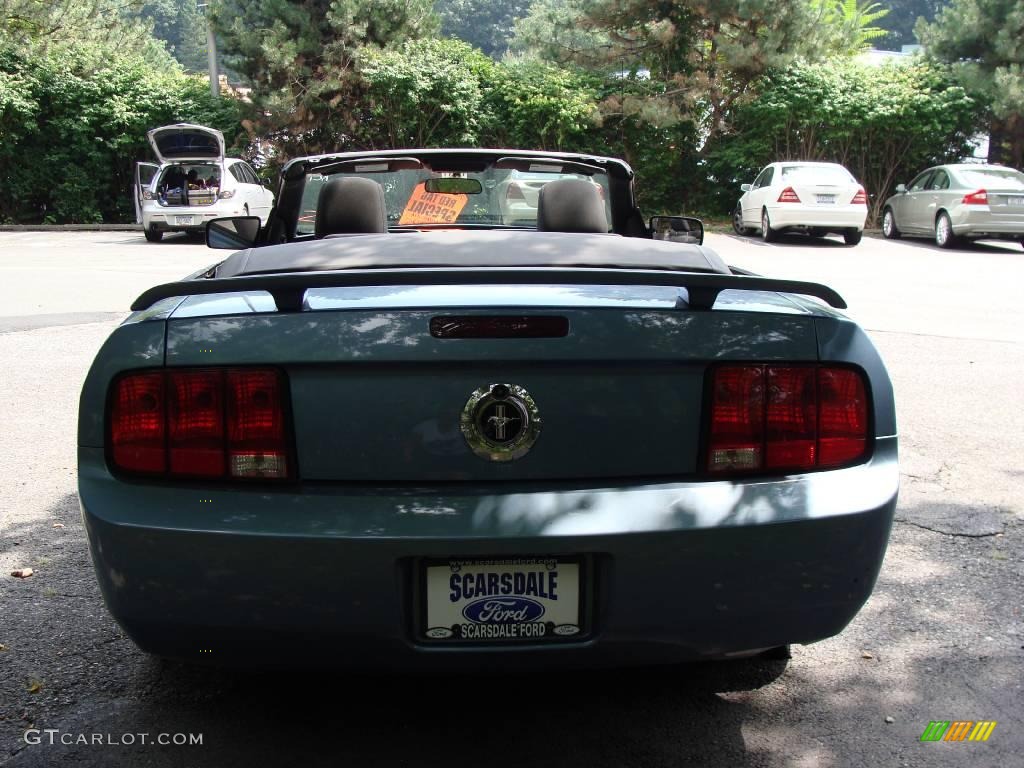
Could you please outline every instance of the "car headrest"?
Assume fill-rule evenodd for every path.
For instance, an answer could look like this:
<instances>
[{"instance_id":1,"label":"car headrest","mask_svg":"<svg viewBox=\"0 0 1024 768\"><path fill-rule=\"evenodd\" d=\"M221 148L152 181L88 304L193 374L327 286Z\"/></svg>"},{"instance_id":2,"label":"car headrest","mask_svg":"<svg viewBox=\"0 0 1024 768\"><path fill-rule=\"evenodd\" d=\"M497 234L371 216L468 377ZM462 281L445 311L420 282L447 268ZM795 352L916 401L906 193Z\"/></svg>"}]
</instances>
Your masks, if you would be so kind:
<instances>
[{"instance_id":1,"label":"car headrest","mask_svg":"<svg viewBox=\"0 0 1024 768\"><path fill-rule=\"evenodd\" d=\"M538 231L602 233L607 233L609 229L604 202L597 186L589 180L568 178L555 180L547 183L541 188L538 199L537 226Z\"/></svg>"},{"instance_id":2,"label":"car headrest","mask_svg":"<svg viewBox=\"0 0 1024 768\"><path fill-rule=\"evenodd\" d=\"M387 231L386 209L383 188L380 184L370 179L355 177L330 180L321 188L318 200L315 224L315 237L320 238L333 234L382 233Z\"/></svg>"}]
</instances>

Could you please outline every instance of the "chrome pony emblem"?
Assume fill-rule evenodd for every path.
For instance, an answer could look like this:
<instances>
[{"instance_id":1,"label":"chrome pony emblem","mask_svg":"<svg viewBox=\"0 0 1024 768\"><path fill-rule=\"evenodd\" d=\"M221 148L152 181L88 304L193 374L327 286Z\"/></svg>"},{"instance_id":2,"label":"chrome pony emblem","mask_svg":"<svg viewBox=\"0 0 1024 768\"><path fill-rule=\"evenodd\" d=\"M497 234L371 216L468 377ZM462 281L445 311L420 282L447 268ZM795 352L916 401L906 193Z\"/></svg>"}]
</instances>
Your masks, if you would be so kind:
<instances>
[{"instance_id":1,"label":"chrome pony emblem","mask_svg":"<svg viewBox=\"0 0 1024 768\"><path fill-rule=\"evenodd\" d=\"M523 387L511 384L492 384L474 391L465 405L460 418L461 430L470 448L480 457L491 461L500 462L512 461L525 455L537 440L541 427L539 412L533 399Z\"/></svg>"}]
</instances>

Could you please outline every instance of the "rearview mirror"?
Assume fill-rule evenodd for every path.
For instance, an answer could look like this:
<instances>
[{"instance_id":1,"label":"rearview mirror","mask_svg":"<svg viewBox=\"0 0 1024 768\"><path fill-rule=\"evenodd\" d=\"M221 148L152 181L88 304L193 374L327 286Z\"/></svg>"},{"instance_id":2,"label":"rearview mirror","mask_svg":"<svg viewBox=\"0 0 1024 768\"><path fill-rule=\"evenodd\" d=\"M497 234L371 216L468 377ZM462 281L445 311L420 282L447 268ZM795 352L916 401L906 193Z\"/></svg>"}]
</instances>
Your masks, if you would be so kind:
<instances>
[{"instance_id":1,"label":"rearview mirror","mask_svg":"<svg viewBox=\"0 0 1024 768\"><path fill-rule=\"evenodd\" d=\"M213 219L206 224L206 242L208 247L216 249L224 249L237 250L252 247L257 243L260 231L260 218L255 216L239 216Z\"/></svg>"},{"instance_id":2,"label":"rearview mirror","mask_svg":"<svg viewBox=\"0 0 1024 768\"><path fill-rule=\"evenodd\" d=\"M474 195L482 193L482 186L479 180L461 177L442 177L440 178L433 178L425 180L424 187L425 191L429 193L448 194L453 195L457 194Z\"/></svg>"},{"instance_id":3,"label":"rearview mirror","mask_svg":"<svg viewBox=\"0 0 1024 768\"><path fill-rule=\"evenodd\" d=\"M906 192L908 190L907 189L906 185L901 183L897 185L895 189L897 193L901 194Z\"/></svg>"},{"instance_id":4,"label":"rearview mirror","mask_svg":"<svg viewBox=\"0 0 1024 768\"><path fill-rule=\"evenodd\" d=\"M653 239L682 243L695 244L699 245L703 243L704 233L703 223L698 219L689 217L667 216L654 216L650 218L649 227Z\"/></svg>"},{"instance_id":5,"label":"rearview mirror","mask_svg":"<svg viewBox=\"0 0 1024 768\"><path fill-rule=\"evenodd\" d=\"M748 183L746 184L741 184L740 188L742 192L748 192L752 190L753 189L753 185Z\"/></svg>"}]
</instances>

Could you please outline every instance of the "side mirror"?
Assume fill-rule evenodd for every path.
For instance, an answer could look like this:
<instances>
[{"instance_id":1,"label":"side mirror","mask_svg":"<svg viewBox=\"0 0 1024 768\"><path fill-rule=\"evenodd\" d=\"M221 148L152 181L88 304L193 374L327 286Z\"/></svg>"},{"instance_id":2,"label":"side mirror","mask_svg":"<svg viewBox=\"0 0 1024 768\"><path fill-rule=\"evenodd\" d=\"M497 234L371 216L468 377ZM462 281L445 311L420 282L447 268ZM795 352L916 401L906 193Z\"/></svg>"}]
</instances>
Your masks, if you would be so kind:
<instances>
[{"instance_id":1,"label":"side mirror","mask_svg":"<svg viewBox=\"0 0 1024 768\"><path fill-rule=\"evenodd\" d=\"M742 192L748 192L752 190L753 189L753 185L748 183L746 184L741 184L740 188Z\"/></svg>"},{"instance_id":2,"label":"side mirror","mask_svg":"<svg viewBox=\"0 0 1024 768\"><path fill-rule=\"evenodd\" d=\"M260 219L256 216L232 217L218 218L209 221L206 226L206 242L208 247L216 249L224 249L237 250L252 247L257 243L260 231Z\"/></svg>"},{"instance_id":3,"label":"side mirror","mask_svg":"<svg viewBox=\"0 0 1024 768\"><path fill-rule=\"evenodd\" d=\"M907 189L906 185L901 183L896 186L895 191L900 194L906 193Z\"/></svg>"},{"instance_id":4,"label":"side mirror","mask_svg":"<svg viewBox=\"0 0 1024 768\"><path fill-rule=\"evenodd\" d=\"M703 243L704 235L703 223L698 219L689 217L667 216L654 216L650 218L649 227L652 239L681 243L695 244L699 245Z\"/></svg>"}]
</instances>

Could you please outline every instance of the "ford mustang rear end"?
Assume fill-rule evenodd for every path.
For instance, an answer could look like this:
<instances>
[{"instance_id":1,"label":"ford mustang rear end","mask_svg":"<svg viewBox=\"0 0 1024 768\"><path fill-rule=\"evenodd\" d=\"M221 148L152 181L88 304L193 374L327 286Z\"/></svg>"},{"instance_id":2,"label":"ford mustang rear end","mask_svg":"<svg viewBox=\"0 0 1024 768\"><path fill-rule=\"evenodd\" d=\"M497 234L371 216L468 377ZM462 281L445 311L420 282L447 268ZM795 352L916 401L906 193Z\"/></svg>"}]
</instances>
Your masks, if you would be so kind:
<instances>
[{"instance_id":1,"label":"ford mustang rear end","mask_svg":"<svg viewBox=\"0 0 1024 768\"><path fill-rule=\"evenodd\" d=\"M281 199L285 243L244 249L203 274L147 292L99 353L81 394L78 485L97 575L109 610L140 647L155 654L224 663L331 663L356 666L583 665L665 662L734 656L826 638L842 630L868 598L880 568L896 503L898 475L893 394L884 366L863 331L834 308L843 301L826 287L735 274L710 250L623 231L629 167L605 159L559 155L534 164L608 178L557 179L541 191L536 229L459 225L459 221L394 223L410 212L451 218L450 194L474 217L486 217L486 183L395 187L372 179L404 204L378 232L303 232L304 223L352 218L325 210L335 189L311 199L294 180L330 183L332 170L348 177L347 156L310 159L300 173L285 167ZM432 178L471 178L507 156L415 154ZM357 158L363 166L408 171L409 152L392 168L387 153ZM598 221L597 206L612 210L606 232L571 223ZM592 206L565 223L578 194Z\"/></svg>"}]
</instances>

